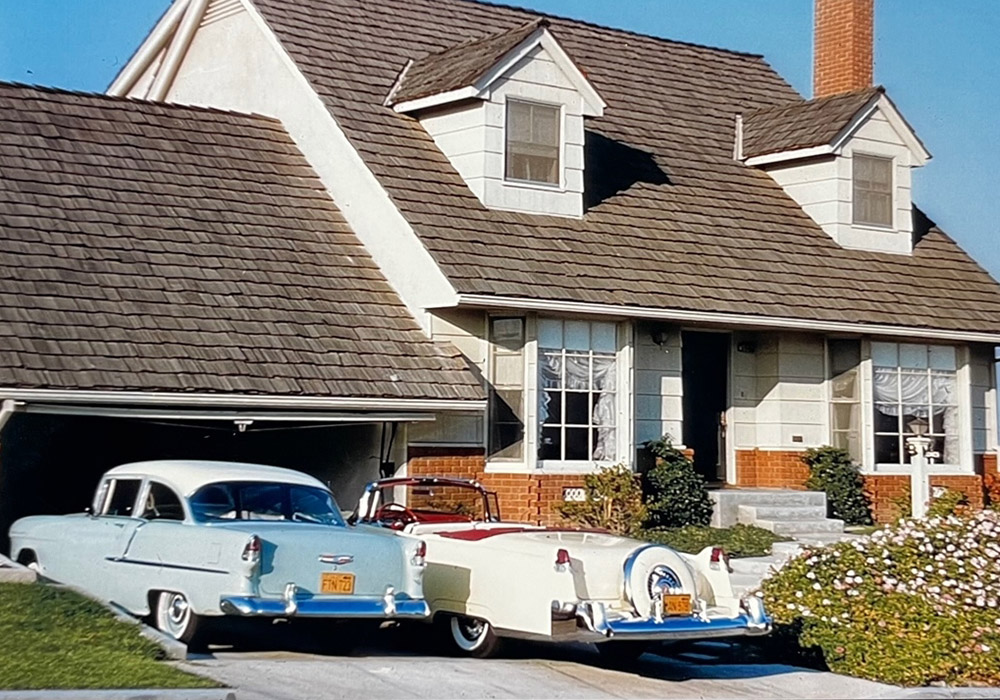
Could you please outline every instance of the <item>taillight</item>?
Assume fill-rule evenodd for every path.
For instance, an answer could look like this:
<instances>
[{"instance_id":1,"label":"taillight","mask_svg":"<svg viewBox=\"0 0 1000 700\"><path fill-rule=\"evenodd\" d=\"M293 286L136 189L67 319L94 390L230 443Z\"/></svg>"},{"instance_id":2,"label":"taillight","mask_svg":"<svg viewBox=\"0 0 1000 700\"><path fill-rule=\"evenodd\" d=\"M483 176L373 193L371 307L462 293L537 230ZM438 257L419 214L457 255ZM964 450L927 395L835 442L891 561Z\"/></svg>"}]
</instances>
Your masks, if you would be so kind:
<instances>
[{"instance_id":1,"label":"taillight","mask_svg":"<svg viewBox=\"0 0 1000 700\"><path fill-rule=\"evenodd\" d=\"M561 548L557 550L555 564L557 571L565 571L571 561L570 555L566 549Z\"/></svg>"},{"instance_id":2,"label":"taillight","mask_svg":"<svg viewBox=\"0 0 1000 700\"><path fill-rule=\"evenodd\" d=\"M242 553L242 559L247 562L255 564L260 561L262 549L262 542L258 535L252 535L247 542Z\"/></svg>"},{"instance_id":3,"label":"taillight","mask_svg":"<svg viewBox=\"0 0 1000 700\"><path fill-rule=\"evenodd\" d=\"M426 542L422 540L419 540L415 552L411 561L416 566L425 566L426 550Z\"/></svg>"},{"instance_id":4,"label":"taillight","mask_svg":"<svg viewBox=\"0 0 1000 700\"><path fill-rule=\"evenodd\" d=\"M722 547L713 547L711 551L710 560L710 568L714 570L720 569L720 566L724 565L726 569L731 572L729 565L729 560L727 555Z\"/></svg>"}]
</instances>

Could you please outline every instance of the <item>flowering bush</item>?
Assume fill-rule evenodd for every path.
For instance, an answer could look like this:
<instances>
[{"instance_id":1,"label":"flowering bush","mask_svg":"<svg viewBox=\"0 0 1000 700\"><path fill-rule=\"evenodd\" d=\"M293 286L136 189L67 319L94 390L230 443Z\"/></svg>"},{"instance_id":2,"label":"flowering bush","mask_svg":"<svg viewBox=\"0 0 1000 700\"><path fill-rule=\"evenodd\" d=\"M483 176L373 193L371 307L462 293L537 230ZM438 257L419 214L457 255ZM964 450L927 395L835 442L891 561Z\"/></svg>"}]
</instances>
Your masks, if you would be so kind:
<instances>
[{"instance_id":1,"label":"flowering bush","mask_svg":"<svg viewBox=\"0 0 1000 700\"><path fill-rule=\"evenodd\" d=\"M1000 512L981 511L974 514L907 520L882 528L863 540L855 540L804 553L763 583L762 595L777 624L795 632L800 648L817 647L831 670L885 682L915 686L937 681L959 684L973 682L1000 683Z\"/></svg>"}]
</instances>

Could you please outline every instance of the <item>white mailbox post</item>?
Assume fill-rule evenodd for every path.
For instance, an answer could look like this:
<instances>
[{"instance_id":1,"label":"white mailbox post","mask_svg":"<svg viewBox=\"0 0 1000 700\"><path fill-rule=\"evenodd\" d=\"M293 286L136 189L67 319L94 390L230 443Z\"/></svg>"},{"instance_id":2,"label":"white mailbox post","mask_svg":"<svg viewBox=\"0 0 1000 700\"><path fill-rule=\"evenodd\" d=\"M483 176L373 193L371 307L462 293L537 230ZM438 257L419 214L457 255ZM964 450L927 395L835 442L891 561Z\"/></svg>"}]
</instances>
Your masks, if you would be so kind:
<instances>
[{"instance_id":1,"label":"white mailbox post","mask_svg":"<svg viewBox=\"0 0 1000 700\"><path fill-rule=\"evenodd\" d=\"M925 517L931 494L928 470L929 460L939 458L939 452L931 451L932 439L926 436L928 425L927 421L918 417L907 425L916 436L906 438L907 449L911 455L911 510L913 517L920 518Z\"/></svg>"}]
</instances>

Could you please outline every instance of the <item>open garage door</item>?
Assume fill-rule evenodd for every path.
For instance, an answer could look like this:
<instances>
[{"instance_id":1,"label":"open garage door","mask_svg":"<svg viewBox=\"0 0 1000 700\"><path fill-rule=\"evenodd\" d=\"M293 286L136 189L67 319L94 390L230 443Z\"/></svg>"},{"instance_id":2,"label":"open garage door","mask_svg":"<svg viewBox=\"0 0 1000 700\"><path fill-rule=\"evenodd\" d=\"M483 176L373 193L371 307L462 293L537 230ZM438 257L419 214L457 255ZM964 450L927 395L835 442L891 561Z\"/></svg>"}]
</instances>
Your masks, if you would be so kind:
<instances>
[{"instance_id":1,"label":"open garage door","mask_svg":"<svg viewBox=\"0 0 1000 700\"><path fill-rule=\"evenodd\" d=\"M352 510L366 483L405 461L405 439L394 439L402 423L433 420L433 414L411 413L273 412L179 410L27 404L10 414L0 433L0 551L7 553L9 524L26 515L80 512L88 505L100 476L109 468L129 462L159 459L198 459L262 463L305 471L329 484L344 511Z\"/></svg>"}]
</instances>

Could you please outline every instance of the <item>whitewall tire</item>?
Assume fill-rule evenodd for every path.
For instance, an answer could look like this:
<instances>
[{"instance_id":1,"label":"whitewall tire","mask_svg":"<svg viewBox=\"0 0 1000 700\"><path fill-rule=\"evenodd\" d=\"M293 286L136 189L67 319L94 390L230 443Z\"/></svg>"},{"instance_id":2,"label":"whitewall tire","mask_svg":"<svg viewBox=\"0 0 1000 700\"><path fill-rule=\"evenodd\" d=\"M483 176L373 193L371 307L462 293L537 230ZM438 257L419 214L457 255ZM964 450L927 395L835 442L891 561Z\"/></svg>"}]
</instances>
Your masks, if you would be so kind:
<instances>
[{"instance_id":1,"label":"whitewall tire","mask_svg":"<svg viewBox=\"0 0 1000 700\"><path fill-rule=\"evenodd\" d=\"M156 599L154 618L156 628L167 635L190 646L195 645L200 641L203 624L203 618L193 611L187 598L183 593L164 591L159 593Z\"/></svg>"},{"instance_id":2,"label":"whitewall tire","mask_svg":"<svg viewBox=\"0 0 1000 700\"><path fill-rule=\"evenodd\" d=\"M496 654L500 646L500 641L489 622L475 618L464 616L451 616L448 622L452 640L458 652L463 655L479 658L486 658Z\"/></svg>"}]
</instances>

